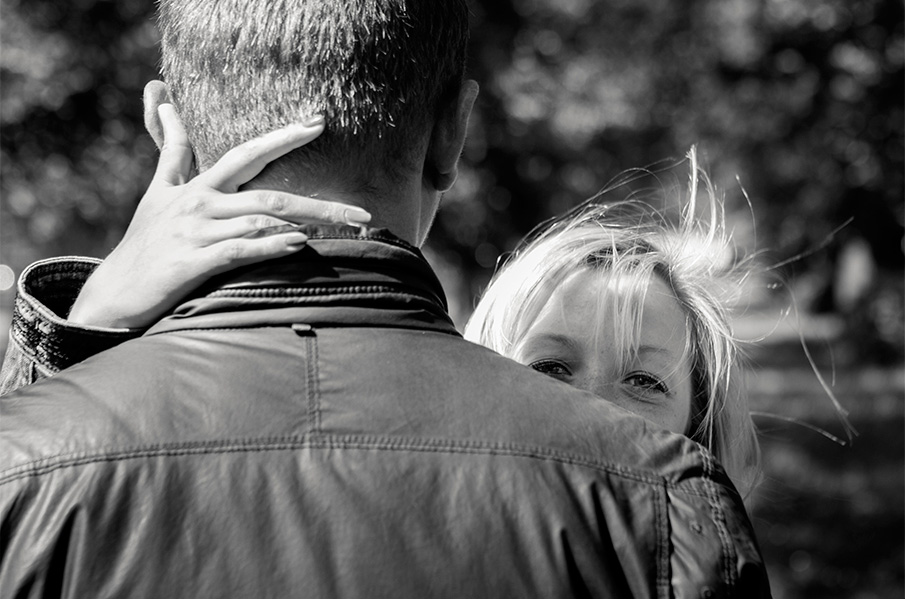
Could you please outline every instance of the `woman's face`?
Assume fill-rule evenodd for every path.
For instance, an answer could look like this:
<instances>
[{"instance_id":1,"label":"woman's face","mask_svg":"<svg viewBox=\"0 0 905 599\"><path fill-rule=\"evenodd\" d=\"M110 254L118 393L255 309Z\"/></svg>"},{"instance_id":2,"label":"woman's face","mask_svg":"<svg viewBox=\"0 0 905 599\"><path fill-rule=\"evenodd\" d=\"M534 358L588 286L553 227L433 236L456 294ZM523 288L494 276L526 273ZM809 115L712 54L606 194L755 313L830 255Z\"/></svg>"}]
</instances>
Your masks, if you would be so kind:
<instances>
[{"instance_id":1,"label":"woman's face","mask_svg":"<svg viewBox=\"0 0 905 599\"><path fill-rule=\"evenodd\" d=\"M684 315L675 297L667 285L658 277L650 284L643 306L637 356L625 365L615 350L615 333L611 318L600 318L611 313L607 306L601 309L599 298L612 278L588 269L577 272L556 289L515 351L515 359L543 373L595 394L670 431L685 435L689 423L691 404L691 364L685 350L687 333Z\"/></svg>"}]
</instances>

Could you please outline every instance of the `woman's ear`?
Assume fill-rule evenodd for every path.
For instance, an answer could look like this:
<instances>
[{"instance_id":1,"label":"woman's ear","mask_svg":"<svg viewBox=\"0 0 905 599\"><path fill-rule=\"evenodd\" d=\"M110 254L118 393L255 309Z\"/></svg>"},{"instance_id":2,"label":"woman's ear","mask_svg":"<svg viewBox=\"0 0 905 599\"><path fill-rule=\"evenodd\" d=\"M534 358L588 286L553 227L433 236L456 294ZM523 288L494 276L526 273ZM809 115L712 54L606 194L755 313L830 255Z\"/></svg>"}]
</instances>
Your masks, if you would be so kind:
<instances>
[{"instance_id":1,"label":"woman's ear","mask_svg":"<svg viewBox=\"0 0 905 599\"><path fill-rule=\"evenodd\" d=\"M448 191L456 180L457 174L458 162L464 146L469 118L478 92L478 83L472 80L466 80L462 84L454 104L443 110L433 129L426 158L425 173L429 180L424 182L440 192Z\"/></svg>"},{"instance_id":2,"label":"woman's ear","mask_svg":"<svg viewBox=\"0 0 905 599\"><path fill-rule=\"evenodd\" d=\"M160 151L163 147L165 139L164 130L158 112L158 107L162 104L169 102L168 88L164 82L157 80L153 80L146 84L143 94L144 114L144 125Z\"/></svg>"}]
</instances>

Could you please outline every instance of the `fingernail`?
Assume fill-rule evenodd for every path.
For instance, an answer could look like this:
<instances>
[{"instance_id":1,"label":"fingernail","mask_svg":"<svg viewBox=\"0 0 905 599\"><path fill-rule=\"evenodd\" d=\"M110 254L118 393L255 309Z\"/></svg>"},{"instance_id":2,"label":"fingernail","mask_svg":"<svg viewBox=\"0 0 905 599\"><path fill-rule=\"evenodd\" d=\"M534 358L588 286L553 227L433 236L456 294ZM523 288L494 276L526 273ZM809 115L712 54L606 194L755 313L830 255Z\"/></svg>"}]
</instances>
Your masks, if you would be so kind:
<instances>
[{"instance_id":1,"label":"fingernail","mask_svg":"<svg viewBox=\"0 0 905 599\"><path fill-rule=\"evenodd\" d=\"M167 116L171 116L175 114L175 109L171 103L163 103L157 106L157 110L158 114L163 115L163 113L167 113Z\"/></svg>"},{"instance_id":2,"label":"fingernail","mask_svg":"<svg viewBox=\"0 0 905 599\"><path fill-rule=\"evenodd\" d=\"M323 115L312 115L303 120L302 124L308 127L311 127L322 124L324 121Z\"/></svg>"},{"instance_id":3,"label":"fingernail","mask_svg":"<svg viewBox=\"0 0 905 599\"><path fill-rule=\"evenodd\" d=\"M308 239L307 235L299 232L294 232L286 235L284 240L286 246L292 249L297 249L304 246L307 243Z\"/></svg>"},{"instance_id":4,"label":"fingernail","mask_svg":"<svg viewBox=\"0 0 905 599\"><path fill-rule=\"evenodd\" d=\"M350 225L362 225L370 222L372 217L370 213L358 207L350 207L344 210L343 217L345 222Z\"/></svg>"}]
</instances>

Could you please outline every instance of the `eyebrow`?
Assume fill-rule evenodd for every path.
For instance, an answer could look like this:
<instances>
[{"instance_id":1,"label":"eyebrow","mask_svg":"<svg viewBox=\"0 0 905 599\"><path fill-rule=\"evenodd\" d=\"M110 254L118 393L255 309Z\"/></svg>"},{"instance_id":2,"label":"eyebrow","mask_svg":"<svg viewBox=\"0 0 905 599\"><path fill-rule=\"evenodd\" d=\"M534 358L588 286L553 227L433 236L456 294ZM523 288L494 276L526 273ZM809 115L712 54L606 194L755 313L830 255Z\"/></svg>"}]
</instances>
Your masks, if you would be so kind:
<instances>
[{"instance_id":1,"label":"eyebrow","mask_svg":"<svg viewBox=\"0 0 905 599\"><path fill-rule=\"evenodd\" d=\"M643 345L638 348L637 354L639 357L650 356L658 357L669 362L679 363L683 360L685 355L684 352L677 354L669 349L661 346L651 345Z\"/></svg>"},{"instance_id":2,"label":"eyebrow","mask_svg":"<svg viewBox=\"0 0 905 599\"><path fill-rule=\"evenodd\" d=\"M552 343L561 345L571 350L576 351L580 349L580 344L572 337L558 333L542 333L535 336L531 336L521 343L517 351L522 352L527 348L531 348L543 343ZM638 348L638 355L649 355L651 354L664 357L668 360L678 360L682 356L676 356L673 352L666 348L654 345L643 345Z\"/></svg>"},{"instance_id":3,"label":"eyebrow","mask_svg":"<svg viewBox=\"0 0 905 599\"><path fill-rule=\"evenodd\" d=\"M663 347L657 346L647 345L643 345L638 348L638 354L645 354L650 353L667 355L668 356L673 357L673 352Z\"/></svg>"},{"instance_id":4,"label":"eyebrow","mask_svg":"<svg viewBox=\"0 0 905 599\"><path fill-rule=\"evenodd\" d=\"M521 349L541 343L554 343L565 346L570 349L574 350L579 348L579 343L571 337L566 335L555 333L544 333L534 336L529 336L521 345Z\"/></svg>"}]
</instances>

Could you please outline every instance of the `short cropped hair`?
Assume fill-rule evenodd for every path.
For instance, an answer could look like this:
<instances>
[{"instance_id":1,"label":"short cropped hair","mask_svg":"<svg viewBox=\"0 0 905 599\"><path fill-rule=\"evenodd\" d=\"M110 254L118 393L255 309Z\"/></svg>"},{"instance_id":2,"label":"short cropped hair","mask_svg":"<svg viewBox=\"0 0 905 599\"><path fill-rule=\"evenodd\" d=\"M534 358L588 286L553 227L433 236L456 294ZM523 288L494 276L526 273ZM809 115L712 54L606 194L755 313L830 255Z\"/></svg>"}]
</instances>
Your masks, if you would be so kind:
<instances>
[{"instance_id":1,"label":"short cropped hair","mask_svg":"<svg viewBox=\"0 0 905 599\"><path fill-rule=\"evenodd\" d=\"M721 463L743 496L749 494L760 478L760 451L746 396L740 348L730 326L729 310L735 305L743 279L754 271L750 260L738 260L725 227L722 206L704 173L699 173L692 154L693 188L678 223L644 203L630 201L607 205L595 200L539 227L513 253L494 276L466 326L465 337L512 358L556 288L577 272L597 273L614 288L600 302L599 318L613 318L616 338L597 340L601 343L610 343L627 367L638 348L643 300L651 283L658 278L671 288L686 318L686 346L692 370L692 411L687 436L708 448ZM698 178L705 180L712 218L703 220L694 215Z\"/></svg>"},{"instance_id":2,"label":"short cropped hair","mask_svg":"<svg viewBox=\"0 0 905 599\"><path fill-rule=\"evenodd\" d=\"M201 171L206 169L234 145L318 113L325 117L326 131L312 143L291 153L285 160L310 172L325 169L343 177L348 167L384 168L406 159L440 109L458 90L462 82L468 36L468 11L464 0L160 0L158 16L162 39L162 73L194 147Z\"/></svg>"}]
</instances>

